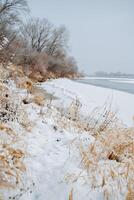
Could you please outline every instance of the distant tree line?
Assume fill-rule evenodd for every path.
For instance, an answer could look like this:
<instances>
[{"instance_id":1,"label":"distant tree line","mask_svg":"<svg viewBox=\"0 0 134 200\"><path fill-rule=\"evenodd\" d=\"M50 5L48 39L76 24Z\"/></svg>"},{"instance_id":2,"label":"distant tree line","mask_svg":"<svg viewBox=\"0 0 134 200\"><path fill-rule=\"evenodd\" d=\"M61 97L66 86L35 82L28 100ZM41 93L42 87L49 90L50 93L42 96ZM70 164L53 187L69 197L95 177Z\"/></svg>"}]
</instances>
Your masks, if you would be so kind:
<instances>
[{"instance_id":1,"label":"distant tree line","mask_svg":"<svg viewBox=\"0 0 134 200\"><path fill-rule=\"evenodd\" d=\"M102 71L98 71L94 73L95 76L104 77L127 77L134 78L134 74L130 74L118 72L108 72L110 73Z\"/></svg>"},{"instance_id":2,"label":"distant tree line","mask_svg":"<svg viewBox=\"0 0 134 200\"><path fill-rule=\"evenodd\" d=\"M29 10L28 5L26 0L1 0L0 3L0 62L5 64L11 62L19 66L23 66L24 71L27 75L31 76L31 74L35 74L36 72L44 77L52 74L58 77L74 76L78 74L78 70L76 62L74 58L68 55L68 47L69 35L67 30L65 26L55 27L50 21L46 19L30 18L29 15ZM25 23L22 19L22 15L28 14L28 19Z\"/></svg>"}]
</instances>

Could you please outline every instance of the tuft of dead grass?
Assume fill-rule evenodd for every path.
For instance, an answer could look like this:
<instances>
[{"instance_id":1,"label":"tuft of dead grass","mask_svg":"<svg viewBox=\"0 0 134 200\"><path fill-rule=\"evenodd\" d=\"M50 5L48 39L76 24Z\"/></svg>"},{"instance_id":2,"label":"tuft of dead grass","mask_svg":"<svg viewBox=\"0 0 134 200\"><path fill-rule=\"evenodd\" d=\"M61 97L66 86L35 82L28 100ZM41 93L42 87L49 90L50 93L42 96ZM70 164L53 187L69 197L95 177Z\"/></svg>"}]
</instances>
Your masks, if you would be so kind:
<instances>
[{"instance_id":1,"label":"tuft of dead grass","mask_svg":"<svg viewBox=\"0 0 134 200\"><path fill-rule=\"evenodd\" d=\"M22 174L26 171L26 168L23 162L25 155L24 151L15 147L18 142L17 135L12 129L3 124L1 124L0 127L0 133L1 137L0 144L0 188L12 188L12 189L16 188L19 183L21 183L21 178ZM7 136L8 134L8 138Z\"/></svg>"},{"instance_id":2,"label":"tuft of dead grass","mask_svg":"<svg viewBox=\"0 0 134 200\"><path fill-rule=\"evenodd\" d=\"M131 188L129 188L127 192L126 199L127 200L133 200L134 198L134 190Z\"/></svg>"},{"instance_id":3,"label":"tuft of dead grass","mask_svg":"<svg viewBox=\"0 0 134 200\"><path fill-rule=\"evenodd\" d=\"M34 103L40 106L43 106L45 101L44 95L40 94L36 94L38 95L34 95L33 100Z\"/></svg>"},{"instance_id":4,"label":"tuft of dead grass","mask_svg":"<svg viewBox=\"0 0 134 200\"><path fill-rule=\"evenodd\" d=\"M70 192L69 196L69 200L73 200L73 188Z\"/></svg>"},{"instance_id":5,"label":"tuft of dead grass","mask_svg":"<svg viewBox=\"0 0 134 200\"><path fill-rule=\"evenodd\" d=\"M24 78L20 77L22 78L16 79L16 84L18 88L24 89L31 90L32 86L33 88L33 83L29 78L23 77Z\"/></svg>"}]
</instances>

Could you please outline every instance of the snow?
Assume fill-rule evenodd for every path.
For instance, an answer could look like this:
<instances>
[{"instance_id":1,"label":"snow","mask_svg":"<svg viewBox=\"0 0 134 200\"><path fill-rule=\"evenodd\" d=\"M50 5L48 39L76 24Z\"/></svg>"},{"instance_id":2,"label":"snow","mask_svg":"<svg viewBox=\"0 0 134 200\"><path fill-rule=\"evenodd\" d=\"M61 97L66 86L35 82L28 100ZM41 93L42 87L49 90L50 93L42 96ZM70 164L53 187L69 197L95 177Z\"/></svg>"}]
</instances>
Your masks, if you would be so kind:
<instances>
[{"instance_id":1,"label":"snow","mask_svg":"<svg viewBox=\"0 0 134 200\"><path fill-rule=\"evenodd\" d=\"M94 137L84 132L82 133L77 130L73 129L68 130L62 129L57 125L59 113L55 106L61 106L66 107L75 99L79 99L82 105L82 113L86 115L90 113L95 107L101 107L106 103L112 103L112 110L118 110L118 115L126 125L130 125L132 122L132 117L134 114L133 106L134 96L126 93L102 88L80 83L66 79L60 79L48 81L39 86L58 98L50 106L40 107L33 103L24 106L23 109L27 111L30 122L32 125L30 130L25 132L23 139L26 145L27 156L25 160L27 167L27 171L24 183L24 188L30 187L30 189L25 189L24 193L20 198L20 200L68 200L69 198L70 191L73 190L73 200L83 200L104 200L103 189L92 189L90 181L86 170L84 170L81 164L81 158L79 152L79 147L81 143L85 147L94 142ZM10 87L19 94L19 98L23 98L27 95L26 90L17 89L11 81ZM124 199L124 192L120 194L117 192L112 199ZM20 130L19 124L15 124L15 129ZM114 193L117 189L115 184ZM49 104L49 100L46 102Z\"/></svg>"},{"instance_id":2,"label":"snow","mask_svg":"<svg viewBox=\"0 0 134 200\"><path fill-rule=\"evenodd\" d=\"M57 80L53 80L55 81L45 83L43 86L46 90L50 92L59 97L61 102L66 102L67 99L73 99L78 98L84 107L82 108L84 113L88 112L90 113L93 109L97 107L101 107L105 104L111 104L112 108L113 111L117 112L117 116L122 120L124 124L128 125L132 125L133 123L134 109L133 110L134 100L134 95L132 94L128 94L124 92L114 90L105 88L98 87L86 84L81 83L77 83L77 82L65 79L61 79Z\"/></svg>"},{"instance_id":3,"label":"snow","mask_svg":"<svg viewBox=\"0 0 134 200\"><path fill-rule=\"evenodd\" d=\"M72 188L72 184L67 184L66 177L69 174L78 174L81 172L81 168L78 168L79 164L78 153L76 154L78 150L75 146L70 150L71 143L75 138L75 143L79 142L80 138L82 141L89 139L89 142L93 141L93 137L86 134L80 135L71 133L64 131L63 132L55 131L52 126L53 122L49 118L42 121L42 116L40 117L37 115L35 127L31 134L26 138L28 142L27 143L28 148L27 151L33 156L27 160L26 163L29 163L30 173L32 178L36 184L36 189L31 195L30 199L34 200L38 199L39 200L44 200L58 199L56 200L68 199L68 194ZM82 194L78 191L79 196L78 200L80 200L84 194ZM22 199L28 199L26 192ZM77 188L81 187L81 185Z\"/></svg>"},{"instance_id":4,"label":"snow","mask_svg":"<svg viewBox=\"0 0 134 200\"><path fill-rule=\"evenodd\" d=\"M34 182L36 182L36 188L29 199L34 200L36 199L41 200L59 200L68 199L70 191L73 189L74 193L74 199L81 200L81 199L88 200L90 199L99 200L103 199L103 190L90 190L88 181L86 177L87 176L80 165L81 159L80 160L77 146L82 142L87 146L94 141L93 137L87 134L83 134L71 132L64 130L59 130L55 131L53 128L53 124L55 124L55 120L52 118L51 113L43 119L37 115L34 120L36 121L34 131L29 135L28 142L29 150L28 150L33 157L29 161L32 177L35 177ZM61 79L57 80L49 81L41 85L42 88L53 94L59 98L56 102L56 104L64 103L64 106L67 106L67 104L77 97L81 102L84 106L83 110L88 109L91 111L95 106L101 106L105 103L106 99L112 98L113 107L116 108L119 106L119 114L123 120L129 122L129 118L131 118L134 113L132 109L133 102L134 100L134 96L121 92L113 91L108 89L100 88L84 84L78 83L65 79ZM24 199L28 198L27 195L22 197ZM118 193L117 195L120 199L121 198ZM125 106L127 101L128 105L129 106ZM58 117L56 114L54 116ZM82 178L77 178L80 176ZM115 190L117 189L115 185Z\"/></svg>"},{"instance_id":5,"label":"snow","mask_svg":"<svg viewBox=\"0 0 134 200\"><path fill-rule=\"evenodd\" d=\"M0 50L2 50L8 43L9 42L7 38L5 37L4 36L0 46Z\"/></svg>"}]
</instances>

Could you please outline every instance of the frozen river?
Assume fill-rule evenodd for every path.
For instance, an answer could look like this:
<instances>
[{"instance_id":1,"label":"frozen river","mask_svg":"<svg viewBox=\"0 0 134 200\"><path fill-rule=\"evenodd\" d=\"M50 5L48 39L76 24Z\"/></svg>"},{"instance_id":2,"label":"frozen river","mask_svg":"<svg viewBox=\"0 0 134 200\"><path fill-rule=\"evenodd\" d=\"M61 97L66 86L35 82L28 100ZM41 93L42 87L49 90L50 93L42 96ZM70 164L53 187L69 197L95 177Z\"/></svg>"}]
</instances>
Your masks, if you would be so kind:
<instances>
[{"instance_id":1,"label":"frozen river","mask_svg":"<svg viewBox=\"0 0 134 200\"><path fill-rule=\"evenodd\" d=\"M108 78L92 77L87 77L82 79L76 80L79 82L92 85L96 86L100 86L101 87L113 89L126 92L129 93L134 94L134 79L120 78Z\"/></svg>"}]
</instances>

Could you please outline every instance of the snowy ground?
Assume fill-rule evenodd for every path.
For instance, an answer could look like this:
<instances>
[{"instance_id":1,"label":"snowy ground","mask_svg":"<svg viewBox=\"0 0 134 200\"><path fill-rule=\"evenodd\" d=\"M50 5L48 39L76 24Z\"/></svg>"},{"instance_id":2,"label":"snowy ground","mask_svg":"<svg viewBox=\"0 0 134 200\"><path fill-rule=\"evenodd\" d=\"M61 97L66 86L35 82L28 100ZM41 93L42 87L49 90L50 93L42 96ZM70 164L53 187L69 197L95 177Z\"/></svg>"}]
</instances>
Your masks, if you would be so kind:
<instances>
[{"instance_id":1,"label":"snowy ground","mask_svg":"<svg viewBox=\"0 0 134 200\"><path fill-rule=\"evenodd\" d=\"M83 169L81 165L81 159L79 156L79 152L78 147L81 142L85 145L88 145L95 140L93 137L85 133L80 133L75 130L68 131L54 128L55 123L56 124L58 115L55 110L51 110L47 112L47 116L43 116L38 114L38 107L36 112L35 110L34 117L35 127L32 132L27 139L28 143L28 151L32 154L33 158L29 159L29 164L31 172L31 176L36 184L33 193L29 195L29 200L68 200L70 191L73 189L73 200L90 200L99 200L104 199L104 191L99 189L92 190L90 187L90 181L89 181L86 173ZM65 79L61 79L57 80L49 81L46 83L42 84L42 89L43 88L54 95L60 99L55 100L55 105L61 105L65 107L74 99L77 98L79 99L83 106L83 112L91 112L92 109L97 106L102 106L106 102L112 102L112 106L114 110L118 110L118 116L123 120L125 124L131 124L134 112L133 108L134 96L121 92L113 91L108 89L100 88L88 85L78 83ZM113 199L124 199L117 192L117 196L114 195ZM24 195L23 200L28 199L27 192L25 197ZM29 112L33 112L30 108ZM116 184L115 186L115 192L116 190Z\"/></svg>"},{"instance_id":2,"label":"snowy ground","mask_svg":"<svg viewBox=\"0 0 134 200\"><path fill-rule=\"evenodd\" d=\"M64 103L68 100L66 99L71 99L78 98L82 104L82 108L85 114L86 113L90 112L96 107L101 107L105 104L111 104L112 110L116 112L117 112L117 116L122 120L124 124L129 125L133 125L133 121L134 111L133 107L134 103L134 95L110 89L103 88L90 85L81 83L77 83L77 82L65 79L58 79L60 80L56 80L44 84L43 87L48 91L59 97L61 102Z\"/></svg>"},{"instance_id":3,"label":"snowy ground","mask_svg":"<svg viewBox=\"0 0 134 200\"><path fill-rule=\"evenodd\" d=\"M82 133L74 129L62 129L60 125L60 114L56 108L56 106L60 106L67 107L74 99L78 99L82 105L81 112L87 115L96 107L101 107L105 104L112 104L111 108L113 111L117 111L117 114L126 125L132 125L132 118L134 114L133 104L134 100L134 95L124 93L79 83L65 79L61 79L57 80L49 81L40 85L44 89L58 98L51 103L48 100L43 108L33 103L24 106L23 108L27 111L31 126L24 135L24 140L26 144L26 150L28 153L26 160L28 181L25 181L23 195L13 199L30 200L68 200L71 190L74 198L69 200L102 200L106 198L104 192L106 188L102 188L92 189L90 179L87 175L87 171L82 167L81 160L79 153L79 147L81 143L86 147L90 144L94 142L94 137L86 133ZM115 184L113 188L113 193L110 199L116 200L117 199L124 200L125 187L121 192L117 192L117 185ZM21 90L17 90L20 92L20 98L26 95L25 92L21 95ZM19 130L19 125L16 125L16 130ZM113 165L117 165L115 161Z\"/></svg>"}]
</instances>

